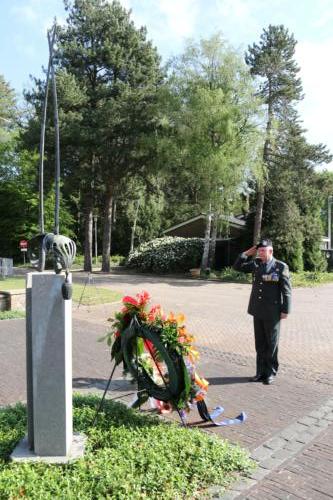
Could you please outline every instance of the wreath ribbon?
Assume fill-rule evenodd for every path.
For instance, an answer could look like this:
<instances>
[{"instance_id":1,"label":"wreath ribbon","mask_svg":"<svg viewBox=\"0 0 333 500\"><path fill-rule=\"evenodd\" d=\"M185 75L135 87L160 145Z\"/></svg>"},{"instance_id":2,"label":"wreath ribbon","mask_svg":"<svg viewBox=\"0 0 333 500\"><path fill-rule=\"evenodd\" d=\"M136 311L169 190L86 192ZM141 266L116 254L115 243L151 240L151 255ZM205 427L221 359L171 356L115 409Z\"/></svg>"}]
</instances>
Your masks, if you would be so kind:
<instances>
[{"instance_id":1,"label":"wreath ribbon","mask_svg":"<svg viewBox=\"0 0 333 500\"><path fill-rule=\"evenodd\" d=\"M227 419L217 422L216 419L224 412L224 408L222 406L218 406L211 412L209 412L206 404L204 400L202 400L197 402L197 406L199 414L202 419L207 422L212 422L216 426L226 426L243 423L247 418L246 412L241 412L238 416L233 419Z\"/></svg>"}]
</instances>

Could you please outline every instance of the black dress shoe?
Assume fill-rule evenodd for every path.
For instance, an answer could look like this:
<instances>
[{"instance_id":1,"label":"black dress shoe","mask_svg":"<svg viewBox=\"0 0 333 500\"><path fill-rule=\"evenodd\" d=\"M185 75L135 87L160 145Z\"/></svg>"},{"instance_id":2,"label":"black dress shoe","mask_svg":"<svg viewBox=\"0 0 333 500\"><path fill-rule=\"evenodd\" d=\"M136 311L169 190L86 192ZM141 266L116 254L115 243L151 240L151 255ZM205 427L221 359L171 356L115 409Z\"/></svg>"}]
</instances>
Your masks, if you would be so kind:
<instances>
[{"instance_id":1,"label":"black dress shoe","mask_svg":"<svg viewBox=\"0 0 333 500\"><path fill-rule=\"evenodd\" d=\"M263 384L267 385L271 385L274 381L274 379L273 375L272 375L268 377L263 379Z\"/></svg>"},{"instance_id":2,"label":"black dress shoe","mask_svg":"<svg viewBox=\"0 0 333 500\"><path fill-rule=\"evenodd\" d=\"M259 382L263 380L263 376L259 374L255 376L250 378L249 381L252 382Z\"/></svg>"}]
</instances>

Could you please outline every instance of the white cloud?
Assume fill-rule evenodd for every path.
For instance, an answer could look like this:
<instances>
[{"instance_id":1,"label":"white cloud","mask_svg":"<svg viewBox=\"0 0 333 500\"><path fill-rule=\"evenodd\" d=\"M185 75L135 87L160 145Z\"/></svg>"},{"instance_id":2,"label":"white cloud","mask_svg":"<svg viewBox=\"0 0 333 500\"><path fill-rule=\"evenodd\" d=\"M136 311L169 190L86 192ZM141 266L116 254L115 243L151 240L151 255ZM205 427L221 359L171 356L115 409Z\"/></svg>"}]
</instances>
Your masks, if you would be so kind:
<instances>
[{"instance_id":1,"label":"white cloud","mask_svg":"<svg viewBox=\"0 0 333 500\"><path fill-rule=\"evenodd\" d=\"M333 37L323 41L313 42L299 42L296 48L296 58L301 68L300 75L302 80L305 96L304 100L299 106L304 123L304 127L308 129L307 136L309 140L314 143L325 143L333 153L332 118L333 108L332 99L333 77L333 69L330 63L333 51Z\"/></svg>"},{"instance_id":2,"label":"white cloud","mask_svg":"<svg viewBox=\"0 0 333 500\"><path fill-rule=\"evenodd\" d=\"M185 39L194 35L196 30L197 24L200 20L200 1L196 0L130 0L121 0L121 4L127 9L132 9L132 18L137 26L146 26L148 30L148 38L152 40L159 45L160 52L167 57L170 55L170 49L175 50L179 49Z\"/></svg>"},{"instance_id":3,"label":"white cloud","mask_svg":"<svg viewBox=\"0 0 333 500\"><path fill-rule=\"evenodd\" d=\"M327 11L322 15L314 22L314 26L320 28L322 28L326 26L333 21L333 8L332 8L328 11Z\"/></svg>"},{"instance_id":4,"label":"white cloud","mask_svg":"<svg viewBox=\"0 0 333 500\"><path fill-rule=\"evenodd\" d=\"M332 23L333 19L333 9L332 0L317 0L317 7L316 12L318 13L318 17L314 20L313 25L314 27L319 28L324 28L331 23Z\"/></svg>"},{"instance_id":5,"label":"white cloud","mask_svg":"<svg viewBox=\"0 0 333 500\"><path fill-rule=\"evenodd\" d=\"M165 16L166 25L166 29L170 32L171 36L179 37L183 38L192 36L195 30L196 24L199 14L198 3L194 0L183 0L180 2L177 0L160 0L158 1L160 13Z\"/></svg>"},{"instance_id":6,"label":"white cloud","mask_svg":"<svg viewBox=\"0 0 333 500\"><path fill-rule=\"evenodd\" d=\"M33 5L25 4L27 5L17 6L13 6L11 10L11 14L15 17L17 17L25 21L30 22L34 22L38 19L38 15L35 8L34 9Z\"/></svg>"}]
</instances>

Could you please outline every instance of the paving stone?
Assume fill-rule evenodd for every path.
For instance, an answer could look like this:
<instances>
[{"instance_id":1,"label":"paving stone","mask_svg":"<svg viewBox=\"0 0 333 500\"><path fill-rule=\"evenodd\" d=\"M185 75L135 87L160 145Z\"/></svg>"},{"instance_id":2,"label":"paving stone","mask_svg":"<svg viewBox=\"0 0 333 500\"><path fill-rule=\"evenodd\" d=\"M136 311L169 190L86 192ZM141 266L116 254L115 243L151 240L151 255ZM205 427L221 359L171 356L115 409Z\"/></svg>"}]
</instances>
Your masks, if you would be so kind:
<instances>
[{"instance_id":1,"label":"paving stone","mask_svg":"<svg viewBox=\"0 0 333 500\"><path fill-rule=\"evenodd\" d=\"M273 456L269 458L260 462L260 466L263 468L270 470L277 468L284 460L284 459L276 457L274 458Z\"/></svg>"},{"instance_id":2,"label":"paving stone","mask_svg":"<svg viewBox=\"0 0 333 500\"><path fill-rule=\"evenodd\" d=\"M276 459L286 460L292 456L294 455L291 452L285 448L283 449L282 449L275 451L273 455L272 454L272 458L278 458Z\"/></svg>"},{"instance_id":3,"label":"paving stone","mask_svg":"<svg viewBox=\"0 0 333 500\"><path fill-rule=\"evenodd\" d=\"M235 491L243 491L248 489L255 485L257 482L256 480L249 478L244 478L244 479L232 485L232 489Z\"/></svg>"},{"instance_id":4,"label":"paving stone","mask_svg":"<svg viewBox=\"0 0 333 500\"><path fill-rule=\"evenodd\" d=\"M231 491L233 490L229 491L222 496L217 498L219 498L219 500L233 500L237 498L239 498L239 491Z\"/></svg>"},{"instance_id":5,"label":"paving stone","mask_svg":"<svg viewBox=\"0 0 333 500\"><path fill-rule=\"evenodd\" d=\"M264 446L269 448L273 450L277 450L280 449L286 445L286 440L279 437L275 437L277 438L268 439L270 440L266 441Z\"/></svg>"},{"instance_id":6,"label":"paving stone","mask_svg":"<svg viewBox=\"0 0 333 500\"><path fill-rule=\"evenodd\" d=\"M266 468L260 467L258 467L255 471L250 474L249 477L258 481L259 480L263 479L269 472Z\"/></svg>"},{"instance_id":7,"label":"paving stone","mask_svg":"<svg viewBox=\"0 0 333 500\"><path fill-rule=\"evenodd\" d=\"M253 459L260 462L265 459L271 456L272 454L272 449L264 447L260 447L252 452L251 457Z\"/></svg>"},{"instance_id":8,"label":"paving stone","mask_svg":"<svg viewBox=\"0 0 333 500\"><path fill-rule=\"evenodd\" d=\"M313 440L314 438L314 437L313 433L307 431L298 434L295 440L300 443L306 444Z\"/></svg>"},{"instance_id":9,"label":"paving stone","mask_svg":"<svg viewBox=\"0 0 333 500\"><path fill-rule=\"evenodd\" d=\"M316 410L310 413L307 418L313 418L317 420L321 418L327 413L327 409L319 409L321 410Z\"/></svg>"},{"instance_id":10,"label":"paving stone","mask_svg":"<svg viewBox=\"0 0 333 500\"><path fill-rule=\"evenodd\" d=\"M293 426L293 428L290 428L288 427L279 433L279 435L282 439L283 438L288 441L294 439L298 432L297 426Z\"/></svg>"},{"instance_id":11,"label":"paving stone","mask_svg":"<svg viewBox=\"0 0 333 500\"><path fill-rule=\"evenodd\" d=\"M288 445L286 445L285 449L294 453L295 453L301 450L304 446L304 444L299 442L293 441L295 442L288 443Z\"/></svg>"},{"instance_id":12,"label":"paving stone","mask_svg":"<svg viewBox=\"0 0 333 500\"><path fill-rule=\"evenodd\" d=\"M309 426L314 425L318 420L318 418L314 416L310 416L311 415L301 418L303 419L298 420L298 424L299 423ZM319 412L322 414L319 416L323 416L322 412ZM313 415L313 413L311 414Z\"/></svg>"}]
</instances>

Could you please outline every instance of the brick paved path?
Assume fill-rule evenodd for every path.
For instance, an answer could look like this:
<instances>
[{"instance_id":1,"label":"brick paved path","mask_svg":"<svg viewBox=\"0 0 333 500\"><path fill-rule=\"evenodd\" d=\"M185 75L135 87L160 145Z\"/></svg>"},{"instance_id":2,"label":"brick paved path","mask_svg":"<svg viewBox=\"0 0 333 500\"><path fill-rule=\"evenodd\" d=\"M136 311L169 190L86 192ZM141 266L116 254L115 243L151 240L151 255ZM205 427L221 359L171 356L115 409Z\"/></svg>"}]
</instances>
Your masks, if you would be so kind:
<instances>
[{"instance_id":1,"label":"brick paved path","mask_svg":"<svg viewBox=\"0 0 333 500\"><path fill-rule=\"evenodd\" d=\"M259 482L245 492L235 496L225 495L224 498L236 498L244 500L274 500L278 499L285 500L289 499L292 500L302 499L313 500L326 500L333 497L333 425L330 425L328 428L321 432L319 436L293 458L287 462L284 466L278 467Z\"/></svg>"},{"instance_id":2,"label":"brick paved path","mask_svg":"<svg viewBox=\"0 0 333 500\"><path fill-rule=\"evenodd\" d=\"M183 311L188 319L188 325L198 340L198 346L206 353L210 352L219 357L240 364L254 365L254 348L252 319L246 312L250 289L249 285L212 282L184 279L173 279L131 275L94 275L94 285L108 286L124 293L135 293L145 288L152 296L154 302L162 304L166 311ZM293 292L293 300L292 313L288 319L282 322L280 345L281 371L292 371L296 376L333 384L332 364L333 354L333 283L321 287L296 289ZM109 308L101 306L95 315L81 309L81 317L95 321L96 317L104 317L116 309L117 305ZM84 276L79 274L73 279L84 280Z\"/></svg>"},{"instance_id":3,"label":"brick paved path","mask_svg":"<svg viewBox=\"0 0 333 500\"><path fill-rule=\"evenodd\" d=\"M273 386L249 383L247 378L254 373L254 350L251 318L246 313L250 286L164 278L117 275L105 276L93 276L96 284L111 287L124 293L133 293L146 289L152 294L155 303L161 303L166 310L183 311L187 315L190 328L195 335L202 354L199 370L210 382L208 405L223 404L227 417L233 417L243 409L248 415L247 423L232 427L214 427L200 423L196 412L191 413L190 422L249 448L253 454L267 452L269 442L281 447L276 452L285 459L277 463L272 452L266 461L265 475L260 479L261 465L258 471L259 476L251 478L237 490L228 492L230 498L292 498L317 499L333 497L330 487L333 483L332 456L332 424L322 431L319 423L316 429L310 429L306 443L294 443L301 435L294 437L291 426L306 425L299 422L325 406L332 396L333 322L333 284L313 289L299 289L294 291L294 305L292 315L283 324L280 351L281 372ZM110 372L109 350L105 343L96 342L107 330L106 319L120 305L73 308L73 386L75 390L101 392L105 386ZM25 400L25 340L23 320L0 321L0 405ZM110 396L121 396L132 390L132 386L117 372ZM76 275L74 279L84 281L84 276ZM280 437L286 432L289 438Z\"/></svg>"}]
</instances>

